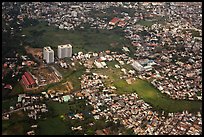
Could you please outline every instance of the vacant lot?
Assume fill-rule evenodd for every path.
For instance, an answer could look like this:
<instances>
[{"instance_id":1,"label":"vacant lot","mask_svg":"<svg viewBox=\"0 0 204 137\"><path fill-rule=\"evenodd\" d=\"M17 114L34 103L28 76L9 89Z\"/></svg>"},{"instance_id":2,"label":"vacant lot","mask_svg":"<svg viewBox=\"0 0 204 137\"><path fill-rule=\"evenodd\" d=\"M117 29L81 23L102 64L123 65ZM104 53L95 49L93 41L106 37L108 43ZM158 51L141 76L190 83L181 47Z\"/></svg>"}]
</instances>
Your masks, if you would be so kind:
<instances>
[{"instance_id":1,"label":"vacant lot","mask_svg":"<svg viewBox=\"0 0 204 137\"><path fill-rule=\"evenodd\" d=\"M149 20L141 20L137 22L139 24L147 27L151 27L152 25L156 23L165 24L166 23L165 18L166 20L167 16L162 17L160 16L155 16L157 17L153 17Z\"/></svg>"},{"instance_id":2,"label":"vacant lot","mask_svg":"<svg viewBox=\"0 0 204 137\"><path fill-rule=\"evenodd\" d=\"M75 91L80 90L80 81L79 77L83 74L84 74L85 70L84 66L78 64L78 63L78 62L74 64L76 64L75 67L69 68L70 69L65 69L65 70L57 65L56 64L54 65L57 70L62 74L63 78L61 81L53 84L47 85L47 88L46 89L60 89L62 88L63 90L64 85L63 87L63 83L66 83L68 81L70 82L72 86L72 90L70 91Z\"/></svg>"},{"instance_id":3,"label":"vacant lot","mask_svg":"<svg viewBox=\"0 0 204 137\"><path fill-rule=\"evenodd\" d=\"M26 118L28 118L24 115L26 114L22 111L17 111L19 112L12 113L9 120L2 120L2 130L3 130L2 134L13 135L25 135L27 131L31 130L30 129L30 127L29 123Z\"/></svg>"},{"instance_id":4,"label":"vacant lot","mask_svg":"<svg viewBox=\"0 0 204 137\"><path fill-rule=\"evenodd\" d=\"M27 46L26 45L25 49L27 53L33 55L31 56L35 56L41 59L42 59L42 48L34 48Z\"/></svg>"},{"instance_id":5,"label":"vacant lot","mask_svg":"<svg viewBox=\"0 0 204 137\"><path fill-rule=\"evenodd\" d=\"M43 120L39 121L39 131L38 131L40 135L65 135L67 131L66 130L66 124L58 117L50 117L45 120Z\"/></svg>"},{"instance_id":6,"label":"vacant lot","mask_svg":"<svg viewBox=\"0 0 204 137\"><path fill-rule=\"evenodd\" d=\"M38 79L39 83L39 85L44 85L57 82L59 81L59 78L52 69L53 68L47 67L43 67L45 68L40 68L33 70L32 69L32 74Z\"/></svg>"},{"instance_id":7,"label":"vacant lot","mask_svg":"<svg viewBox=\"0 0 204 137\"><path fill-rule=\"evenodd\" d=\"M95 29L73 30L68 31L66 30L61 30L53 26L46 26L45 23L40 23L39 25L30 27L24 28L22 34L26 35L25 40L26 41L33 47L37 47L52 46L55 51L57 50L57 46L62 44L66 44L68 43L72 44L73 48L73 53L81 51L85 52L96 51L103 51L108 49L113 50L120 50L123 45L124 47L124 44L128 44L128 40L124 38L121 30L99 30ZM113 43L117 43L117 45L113 46L110 45Z\"/></svg>"}]
</instances>

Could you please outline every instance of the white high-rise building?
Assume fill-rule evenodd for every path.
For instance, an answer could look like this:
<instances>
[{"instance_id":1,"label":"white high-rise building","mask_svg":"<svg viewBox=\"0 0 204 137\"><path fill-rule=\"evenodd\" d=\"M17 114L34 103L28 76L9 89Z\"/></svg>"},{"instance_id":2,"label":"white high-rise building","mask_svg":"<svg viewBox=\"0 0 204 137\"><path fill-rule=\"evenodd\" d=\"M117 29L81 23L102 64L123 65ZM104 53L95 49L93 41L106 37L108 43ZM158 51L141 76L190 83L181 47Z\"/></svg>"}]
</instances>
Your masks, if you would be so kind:
<instances>
[{"instance_id":1,"label":"white high-rise building","mask_svg":"<svg viewBox=\"0 0 204 137\"><path fill-rule=\"evenodd\" d=\"M67 57L72 57L72 46L69 44L65 44L67 45L59 45L58 48L58 58L61 58L59 59Z\"/></svg>"},{"instance_id":2,"label":"white high-rise building","mask_svg":"<svg viewBox=\"0 0 204 137\"><path fill-rule=\"evenodd\" d=\"M54 61L54 51L50 48L52 47L44 47L43 50L43 58L46 62L47 63L53 63Z\"/></svg>"}]
</instances>

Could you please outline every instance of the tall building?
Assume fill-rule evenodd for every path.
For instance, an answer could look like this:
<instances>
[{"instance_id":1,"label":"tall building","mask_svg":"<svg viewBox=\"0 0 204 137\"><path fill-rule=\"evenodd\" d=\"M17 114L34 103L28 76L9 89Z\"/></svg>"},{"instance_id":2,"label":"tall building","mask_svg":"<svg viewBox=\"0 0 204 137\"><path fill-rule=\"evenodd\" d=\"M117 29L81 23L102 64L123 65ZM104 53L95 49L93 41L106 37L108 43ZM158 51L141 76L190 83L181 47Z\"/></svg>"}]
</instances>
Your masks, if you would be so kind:
<instances>
[{"instance_id":1,"label":"tall building","mask_svg":"<svg viewBox=\"0 0 204 137\"><path fill-rule=\"evenodd\" d=\"M53 63L54 61L54 51L49 47L44 47L43 50L43 58L46 62L47 63Z\"/></svg>"},{"instance_id":2,"label":"tall building","mask_svg":"<svg viewBox=\"0 0 204 137\"><path fill-rule=\"evenodd\" d=\"M69 44L65 44L67 45L59 45L58 48L58 58L61 58L59 59L67 57L72 57L72 46Z\"/></svg>"}]
</instances>

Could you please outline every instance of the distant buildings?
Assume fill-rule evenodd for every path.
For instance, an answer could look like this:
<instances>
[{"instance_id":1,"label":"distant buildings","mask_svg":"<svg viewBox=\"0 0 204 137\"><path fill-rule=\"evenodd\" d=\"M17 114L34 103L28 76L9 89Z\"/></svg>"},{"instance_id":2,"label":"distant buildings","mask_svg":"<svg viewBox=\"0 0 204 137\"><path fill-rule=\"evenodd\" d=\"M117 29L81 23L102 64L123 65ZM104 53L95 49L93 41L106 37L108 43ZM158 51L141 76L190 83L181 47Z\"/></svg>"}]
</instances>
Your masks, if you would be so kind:
<instances>
[{"instance_id":1,"label":"distant buildings","mask_svg":"<svg viewBox=\"0 0 204 137\"><path fill-rule=\"evenodd\" d=\"M43 58L46 62L47 63L53 63L54 61L54 51L50 48L52 47L44 47L43 50Z\"/></svg>"},{"instance_id":2,"label":"distant buildings","mask_svg":"<svg viewBox=\"0 0 204 137\"><path fill-rule=\"evenodd\" d=\"M59 59L67 57L72 57L72 46L69 44L65 44L67 45L59 45L58 48L58 58L61 58Z\"/></svg>"}]
</instances>

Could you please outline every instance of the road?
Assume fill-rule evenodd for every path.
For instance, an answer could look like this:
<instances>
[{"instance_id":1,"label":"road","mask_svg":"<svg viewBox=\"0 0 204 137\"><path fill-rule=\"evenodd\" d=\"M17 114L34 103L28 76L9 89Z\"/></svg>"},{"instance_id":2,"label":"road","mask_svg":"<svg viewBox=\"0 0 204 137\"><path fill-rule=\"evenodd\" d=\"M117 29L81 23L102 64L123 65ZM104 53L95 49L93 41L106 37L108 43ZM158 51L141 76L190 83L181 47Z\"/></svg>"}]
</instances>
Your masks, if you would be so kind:
<instances>
[{"instance_id":1,"label":"road","mask_svg":"<svg viewBox=\"0 0 204 137\"><path fill-rule=\"evenodd\" d=\"M16 112L25 108L27 106L23 106L23 107L17 109L11 110L7 112L2 113L2 116L8 114L12 114L10 113Z\"/></svg>"}]
</instances>

